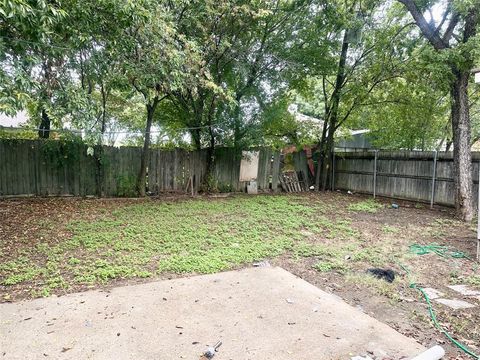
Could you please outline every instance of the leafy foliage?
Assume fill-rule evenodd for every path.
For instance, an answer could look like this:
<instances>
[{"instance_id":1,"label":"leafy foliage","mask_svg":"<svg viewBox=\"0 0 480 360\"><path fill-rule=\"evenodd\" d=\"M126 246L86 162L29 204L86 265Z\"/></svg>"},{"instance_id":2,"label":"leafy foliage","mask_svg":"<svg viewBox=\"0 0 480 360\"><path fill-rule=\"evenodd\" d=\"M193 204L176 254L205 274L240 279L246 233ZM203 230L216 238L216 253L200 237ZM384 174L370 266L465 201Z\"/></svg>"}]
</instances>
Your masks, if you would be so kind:
<instances>
[{"instance_id":1,"label":"leafy foliage","mask_svg":"<svg viewBox=\"0 0 480 360\"><path fill-rule=\"evenodd\" d=\"M117 177L117 196L122 197L134 197L136 194L136 177L133 175L122 175Z\"/></svg>"},{"instance_id":2,"label":"leafy foliage","mask_svg":"<svg viewBox=\"0 0 480 360\"><path fill-rule=\"evenodd\" d=\"M13 130L8 128L4 128L0 126L0 139L28 139L32 140L37 138L38 136L37 132L27 129L18 130L18 129Z\"/></svg>"},{"instance_id":3,"label":"leafy foliage","mask_svg":"<svg viewBox=\"0 0 480 360\"><path fill-rule=\"evenodd\" d=\"M75 135L65 133L58 137L58 139L52 140L44 140L41 147L47 164L54 167L61 168L73 164L79 160L80 151L84 149L84 144L81 138Z\"/></svg>"},{"instance_id":4,"label":"leafy foliage","mask_svg":"<svg viewBox=\"0 0 480 360\"><path fill-rule=\"evenodd\" d=\"M286 144L313 144L321 138L322 124L330 122L333 103L337 103L335 126L351 129L369 128L378 147L417 149L431 149L450 142L448 84L451 78L450 62L461 67L470 52L478 62L478 36L473 36L461 47L438 53L418 34L403 6L399 3L301 0L251 1L238 0L214 1L133 1L104 0L93 3L6 0L2 3L0 29L0 111L10 114L27 108L32 125L38 128L43 113L47 113L52 126L67 126L84 130L84 140L89 144L142 143L146 129L147 107L155 104L152 128L158 135L148 137L158 146L214 147L219 145L245 147L263 145L280 147ZM344 38L349 43L340 88L335 85ZM314 124L301 121L288 110L292 103L297 104L300 112L323 121ZM471 90L475 141L477 132L478 93ZM466 17L471 3L454 1L451 8ZM421 11L427 11L429 4L421 3ZM126 136L117 131L131 132Z\"/></svg>"}]
</instances>

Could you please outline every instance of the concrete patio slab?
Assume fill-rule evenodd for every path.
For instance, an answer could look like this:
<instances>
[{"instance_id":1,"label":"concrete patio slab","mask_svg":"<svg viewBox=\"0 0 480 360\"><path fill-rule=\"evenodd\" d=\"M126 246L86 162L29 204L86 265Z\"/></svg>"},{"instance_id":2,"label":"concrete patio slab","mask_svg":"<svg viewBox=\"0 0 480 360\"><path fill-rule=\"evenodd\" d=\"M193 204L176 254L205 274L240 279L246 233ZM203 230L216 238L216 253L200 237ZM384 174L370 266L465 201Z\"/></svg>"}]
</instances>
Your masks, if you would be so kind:
<instances>
[{"instance_id":1,"label":"concrete patio slab","mask_svg":"<svg viewBox=\"0 0 480 360\"><path fill-rule=\"evenodd\" d=\"M475 307L476 306L472 304L462 300L456 299L448 299L438 298L438 299L433 300L438 302L455 310L466 309Z\"/></svg>"},{"instance_id":2,"label":"concrete patio slab","mask_svg":"<svg viewBox=\"0 0 480 360\"><path fill-rule=\"evenodd\" d=\"M109 291L92 291L17 303L0 305L0 357L4 359L198 359L203 351L218 340L223 342L214 360L231 359L347 359L356 355L366 355L367 351L386 354L395 359L414 356L424 350L422 346L346 303L337 297L325 292L280 268L260 267L230 272L114 288Z\"/></svg>"},{"instance_id":3,"label":"concrete patio slab","mask_svg":"<svg viewBox=\"0 0 480 360\"><path fill-rule=\"evenodd\" d=\"M449 288L465 296L480 296L480 291L471 289L466 285L450 285Z\"/></svg>"},{"instance_id":4,"label":"concrete patio slab","mask_svg":"<svg viewBox=\"0 0 480 360\"><path fill-rule=\"evenodd\" d=\"M441 292L440 291L433 288L423 288L423 289L430 299L436 299L441 297L445 294Z\"/></svg>"}]
</instances>

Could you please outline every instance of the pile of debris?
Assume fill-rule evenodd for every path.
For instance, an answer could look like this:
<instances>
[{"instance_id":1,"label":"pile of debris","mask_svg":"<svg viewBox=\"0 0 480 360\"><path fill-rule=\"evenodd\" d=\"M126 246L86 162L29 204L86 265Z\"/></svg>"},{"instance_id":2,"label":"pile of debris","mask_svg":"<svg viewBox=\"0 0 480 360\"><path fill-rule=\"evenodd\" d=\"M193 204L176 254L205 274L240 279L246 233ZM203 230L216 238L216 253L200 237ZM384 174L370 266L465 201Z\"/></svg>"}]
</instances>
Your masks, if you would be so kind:
<instances>
[{"instance_id":1,"label":"pile of debris","mask_svg":"<svg viewBox=\"0 0 480 360\"><path fill-rule=\"evenodd\" d=\"M301 192L308 191L308 184L302 179L299 178L299 176L296 171L286 171L281 174L280 179L280 183L282 187L282 189L286 192Z\"/></svg>"}]
</instances>

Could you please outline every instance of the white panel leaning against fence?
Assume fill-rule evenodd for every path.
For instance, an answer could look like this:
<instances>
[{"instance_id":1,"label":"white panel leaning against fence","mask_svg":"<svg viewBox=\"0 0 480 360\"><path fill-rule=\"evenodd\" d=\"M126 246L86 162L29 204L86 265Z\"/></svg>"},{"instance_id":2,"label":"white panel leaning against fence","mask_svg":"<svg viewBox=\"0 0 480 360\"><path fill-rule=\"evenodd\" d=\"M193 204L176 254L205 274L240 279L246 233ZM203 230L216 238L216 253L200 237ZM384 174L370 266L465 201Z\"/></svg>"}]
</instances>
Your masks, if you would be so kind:
<instances>
[{"instance_id":1,"label":"white panel leaning against fence","mask_svg":"<svg viewBox=\"0 0 480 360\"><path fill-rule=\"evenodd\" d=\"M258 187L257 182L259 166L259 159L260 155L259 151L242 151L242 157L240 165L240 169L239 182L247 182L247 194L258 194Z\"/></svg>"},{"instance_id":2,"label":"white panel leaning against fence","mask_svg":"<svg viewBox=\"0 0 480 360\"><path fill-rule=\"evenodd\" d=\"M239 181L249 181L256 180L258 176L259 156L259 151L242 151L242 157L240 165L240 176Z\"/></svg>"}]
</instances>

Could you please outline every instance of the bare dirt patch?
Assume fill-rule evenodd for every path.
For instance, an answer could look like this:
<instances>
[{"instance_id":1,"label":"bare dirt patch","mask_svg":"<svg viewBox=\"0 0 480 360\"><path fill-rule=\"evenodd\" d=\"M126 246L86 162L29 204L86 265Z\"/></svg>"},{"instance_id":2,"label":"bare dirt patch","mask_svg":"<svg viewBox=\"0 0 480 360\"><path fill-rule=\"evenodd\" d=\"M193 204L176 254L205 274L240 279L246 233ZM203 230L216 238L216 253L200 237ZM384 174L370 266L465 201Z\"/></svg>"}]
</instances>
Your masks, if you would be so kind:
<instances>
[{"instance_id":1,"label":"bare dirt patch","mask_svg":"<svg viewBox=\"0 0 480 360\"><path fill-rule=\"evenodd\" d=\"M451 298L462 298L446 286L454 284L468 284L473 288L480 289L480 273L477 263L464 258L447 258L432 254L420 256L412 254L409 249L410 244L442 243L473 258L475 250L475 227L456 221L450 208L430 209L424 205L397 201L399 209L391 208L391 200L372 201L365 197L336 193L245 197L244 196L221 198L202 197L195 199L182 198L136 199L13 199L0 201L0 301L12 301L41 296L57 295L94 288L202 273L208 273L247 266L258 260L267 259L325 290L337 294L351 304L427 346L443 342L451 358L468 358L451 346L442 334L432 326L425 303L417 291L409 287L411 280L422 286L436 288ZM478 353L480 341L480 300L468 298L476 308L456 311L434 302L439 322L457 339L468 345ZM372 278L364 272L370 267L391 268L397 275L393 284ZM410 277L405 273L404 268L410 269Z\"/></svg>"}]
</instances>

